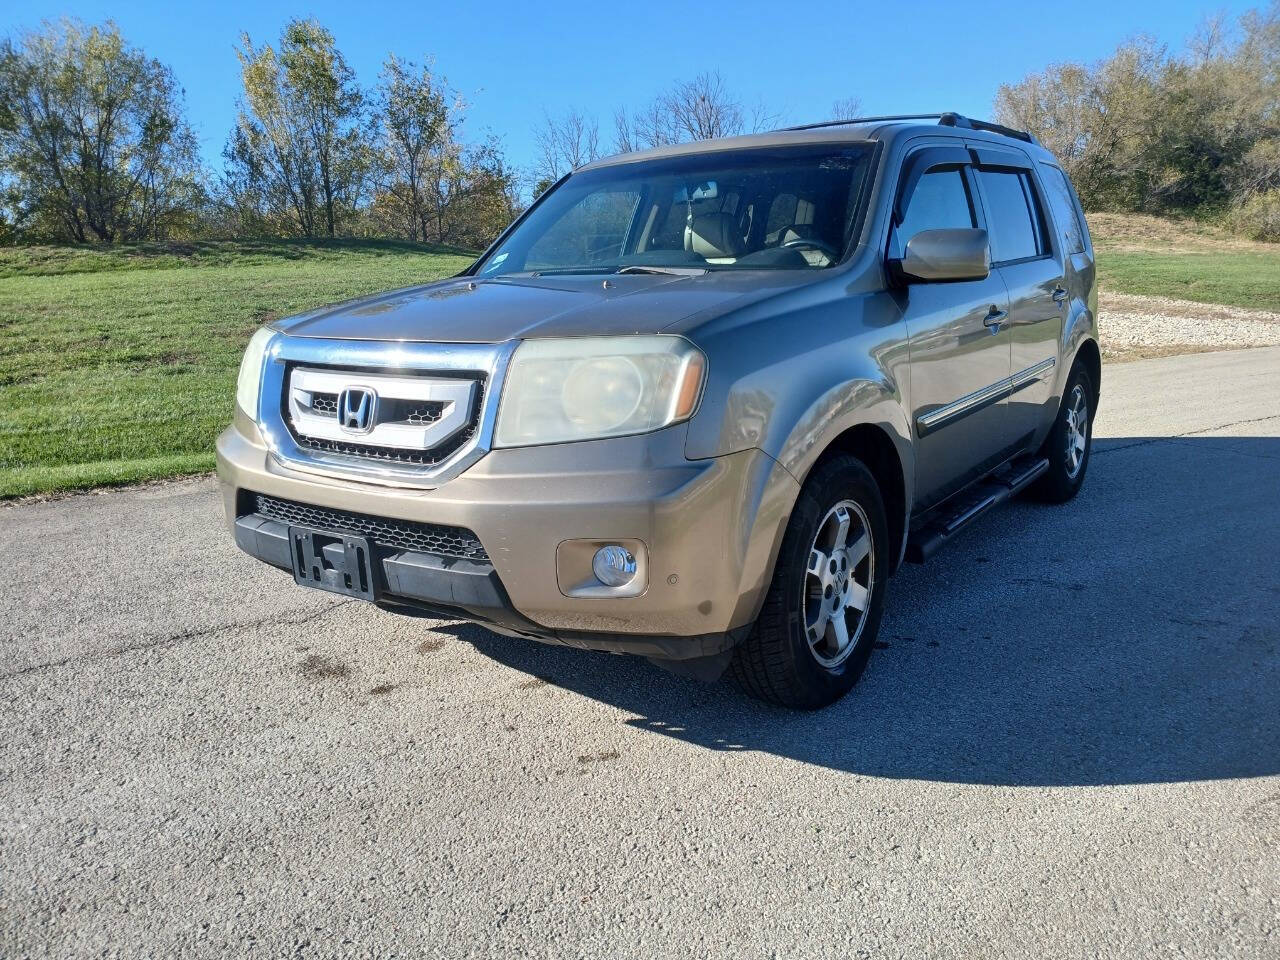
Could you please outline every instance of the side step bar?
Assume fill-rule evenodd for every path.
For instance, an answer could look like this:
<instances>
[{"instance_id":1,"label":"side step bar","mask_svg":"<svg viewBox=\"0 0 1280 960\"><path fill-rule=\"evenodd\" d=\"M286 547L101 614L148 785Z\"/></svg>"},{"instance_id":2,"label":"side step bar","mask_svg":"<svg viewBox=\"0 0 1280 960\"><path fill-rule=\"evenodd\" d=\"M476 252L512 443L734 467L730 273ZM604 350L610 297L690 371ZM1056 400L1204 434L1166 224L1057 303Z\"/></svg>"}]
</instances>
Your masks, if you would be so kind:
<instances>
[{"instance_id":1,"label":"side step bar","mask_svg":"<svg viewBox=\"0 0 1280 960\"><path fill-rule=\"evenodd\" d=\"M952 502L944 503L943 512L911 532L904 560L913 563L923 563L962 530L993 507L1010 499L1029 485L1049 468L1049 460L1042 459L1016 462L1004 472L990 477L958 495Z\"/></svg>"}]
</instances>

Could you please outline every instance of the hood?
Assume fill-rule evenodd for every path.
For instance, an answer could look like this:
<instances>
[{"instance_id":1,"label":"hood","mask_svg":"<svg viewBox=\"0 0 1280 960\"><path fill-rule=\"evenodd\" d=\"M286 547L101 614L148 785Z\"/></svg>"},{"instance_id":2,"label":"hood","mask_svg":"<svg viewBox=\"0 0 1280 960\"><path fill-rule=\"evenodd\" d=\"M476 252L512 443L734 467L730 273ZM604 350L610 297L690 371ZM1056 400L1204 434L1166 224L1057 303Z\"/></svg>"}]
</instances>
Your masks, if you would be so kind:
<instances>
[{"instance_id":1,"label":"hood","mask_svg":"<svg viewBox=\"0 0 1280 960\"><path fill-rule=\"evenodd\" d=\"M300 314L275 323L276 328L291 336L340 339L446 342L499 342L512 339L656 333L691 320L769 296L813 277L808 271L720 271L692 277L648 274L535 277L461 278L388 292Z\"/></svg>"}]
</instances>

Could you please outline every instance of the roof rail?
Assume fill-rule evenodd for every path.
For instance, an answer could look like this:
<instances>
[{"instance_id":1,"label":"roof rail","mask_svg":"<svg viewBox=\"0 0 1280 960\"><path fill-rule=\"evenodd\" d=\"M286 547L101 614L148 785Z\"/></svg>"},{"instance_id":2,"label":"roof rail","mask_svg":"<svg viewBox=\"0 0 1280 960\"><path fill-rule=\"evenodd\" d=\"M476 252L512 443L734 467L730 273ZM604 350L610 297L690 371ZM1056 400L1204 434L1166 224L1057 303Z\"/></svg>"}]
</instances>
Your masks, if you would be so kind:
<instances>
[{"instance_id":1,"label":"roof rail","mask_svg":"<svg viewBox=\"0 0 1280 960\"><path fill-rule=\"evenodd\" d=\"M865 123L936 119L939 125L986 131L1018 139L1028 143L1039 144L1038 139L1028 131L1021 131L999 124L975 119L953 112L937 112L918 114L871 116L819 122L782 128L786 131L799 131Z\"/></svg>"},{"instance_id":2,"label":"roof rail","mask_svg":"<svg viewBox=\"0 0 1280 960\"><path fill-rule=\"evenodd\" d=\"M1006 136L1039 145L1038 139L1030 132L1017 130L1003 125L981 120L974 119L952 112L940 114L939 124L961 128L981 130Z\"/></svg>"},{"instance_id":3,"label":"roof rail","mask_svg":"<svg viewBox=\"0 0 1280 960\"><path fill-rule=\"evenodd\" d=\"M942 117L944 114L936 112L921 114L873 116L860 117L812 123L782 128L783 131L798 131L864 123L934 119Z\"/></svg>"}]
</instances>

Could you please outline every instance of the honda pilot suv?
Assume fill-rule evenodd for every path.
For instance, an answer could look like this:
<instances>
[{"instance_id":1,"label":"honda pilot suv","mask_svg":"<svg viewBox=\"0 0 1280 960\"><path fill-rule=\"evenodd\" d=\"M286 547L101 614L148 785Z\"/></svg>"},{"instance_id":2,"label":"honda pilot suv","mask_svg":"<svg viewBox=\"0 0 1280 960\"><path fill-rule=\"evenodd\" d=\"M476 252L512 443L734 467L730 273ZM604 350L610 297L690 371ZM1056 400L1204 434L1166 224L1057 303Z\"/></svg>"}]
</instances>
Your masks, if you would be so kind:
<instances>
[{"instance_id":1,"label":"honda pilot suv","mask_svg":"<svg viewBox=\"0 0 1280 960\"><path fill-rule=\"evenodd\" d=\"M1094 254L1080 205L1062 169L1031 135L952 114L833 123L618 156L579 168L549 189L462 275L277 320L252 336L239 374L234 421L216 445L227 516L239 547L309 586L365 599L394 612L475 621L501 633L595 650L636 654L709 677L727 671L751 694L784 705L813 709L838 699L857 681L873 648L890 577L903 561L922 562L990 507L1024 491L1054 503L1073 498L1085 478L1100 382Z\"/></svg>"}]
</instances>

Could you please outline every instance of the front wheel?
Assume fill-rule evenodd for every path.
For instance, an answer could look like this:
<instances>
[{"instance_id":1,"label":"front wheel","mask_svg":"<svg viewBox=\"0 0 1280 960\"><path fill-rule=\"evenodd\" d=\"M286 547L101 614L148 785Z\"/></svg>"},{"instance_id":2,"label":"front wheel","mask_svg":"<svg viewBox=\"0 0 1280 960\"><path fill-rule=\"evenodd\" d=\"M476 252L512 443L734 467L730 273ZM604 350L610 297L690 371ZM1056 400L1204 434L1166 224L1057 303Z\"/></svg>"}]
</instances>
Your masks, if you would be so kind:
<instances>
[{"instance_id":1,"label":"front wheel","mask_svg":"<svg viewBox=\"0 0 1280 960\"><path fill-rule=\"evenodd\" d=\"M1094 394L1090 378L1083 364L1077 363L1069 378L1055 423L1041 452L1049 461L1049 468L1031 488L1030 493L1036 498L1049 503L1063 503L1073 498L1083 483L1091 449L1093 414L1092 406Z\"/></svg>"},{"instance_id":2,"label":"front wheel","mask_svg":"<svg viewBox=\"0 0 1280 960\"><path fill-rule=\"evenodd\" d=\"M889 566L887 527L882 499L875 480L865 466L853 456L839 455L820 465L802 489L785 534L775 571L760 617L751 635L735 650L730 676L750 695L788 707L816 709L838 700L855 684L865 667L880 625Z\"/></svg>"}]
</instances>

